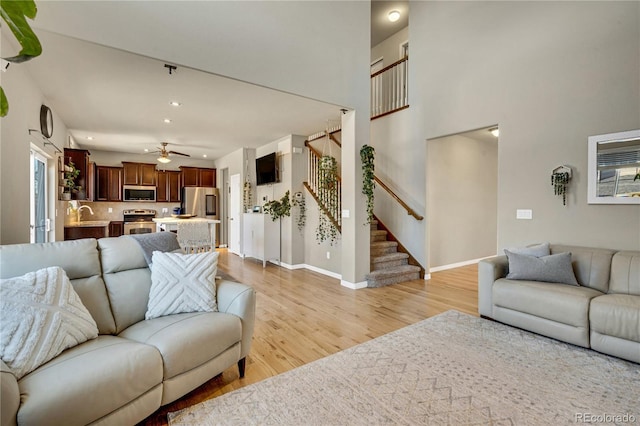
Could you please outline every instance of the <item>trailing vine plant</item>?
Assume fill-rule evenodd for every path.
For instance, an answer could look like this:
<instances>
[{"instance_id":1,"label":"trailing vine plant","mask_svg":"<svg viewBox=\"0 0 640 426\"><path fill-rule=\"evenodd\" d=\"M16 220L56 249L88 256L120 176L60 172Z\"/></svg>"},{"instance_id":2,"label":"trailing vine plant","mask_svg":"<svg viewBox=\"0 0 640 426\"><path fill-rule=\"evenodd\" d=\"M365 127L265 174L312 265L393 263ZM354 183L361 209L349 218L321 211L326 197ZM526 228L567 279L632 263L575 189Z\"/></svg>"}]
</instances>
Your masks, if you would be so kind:
<instances>
[{"instance_id":1,"label":"trailing vine plant","mask_svg":"<svg viewBox=\"0 0 640 426\"><path fill-rule=\"evenodd\" d=\"M320 158L319 165L319 197L329 212L333 212L337 207L338 198L337 187L338 176L337 169L337 161L332 155L324 155ZM332 246L337 239L337 229L329 218L322 209L319 209L319 222L316 231L316 240L320 243L328 240Z\"/></svg>"},{"instance_id":2,"label":"trailing vine plant","mask_svg":"<svg viewBox=\"0 0 640 426\"><path fill-rule=\"evenodd\" d=\"M562 195L563 205L566 205L566 201L567 187L571 176L569 172L565 171L557 172L552 173L551 180L551 184L554 188L554 195Z\"/></svg>"},{"instance_id":3,"label":"trailing vine plant","mask_svg":"<svg viewBox=\"0 0 640 426\"><path fill-rule=\"evenodd\" d=\"M306 204L304 196L301 192L296 192L294 196L291 201L291 206L297 206L298 208L297 220L297 224L298 230L302 232L306 223Z\"/></svg>"},{"instance_id":4,"label":"trailing vine plant","mask_svg":"<svg viewBox=\"0 0 640 426\"><path fill-rule=\"evenodd\" d=\"M362 163L363 183L362 193L367 196L367 220L366 225L370 224L373 219L374 201L374 190L375 186L374 175L374 166L375 148L365 144L360 151L360 155Z\"/></svg>"},{"instance_id":5,"label":"trailing vine plant","mask_svg":"<svg viewBox=\"0 0 640 426\"><path fill-rule=\"evenodd\" d=\"M289 217L291 213L291 204L289 196L290 192L287 190L283 197L279 200L273 200L264 204L263 208L266 213L270 214L272 221L276 221L278 219L282 217Z\"/></svg>"},{"instance_id":6,"label":"trailing vine plant","mask_svg":"<svg viewBox=\"0 0 640 426\"><path fill-rule=\"evenodd\" d=\"M243 190L243 204L244 212L250 211L252 207L253 200L252 193L252 188L251 184L249 180L244 181Z\"/></svg>"}]
</instances>

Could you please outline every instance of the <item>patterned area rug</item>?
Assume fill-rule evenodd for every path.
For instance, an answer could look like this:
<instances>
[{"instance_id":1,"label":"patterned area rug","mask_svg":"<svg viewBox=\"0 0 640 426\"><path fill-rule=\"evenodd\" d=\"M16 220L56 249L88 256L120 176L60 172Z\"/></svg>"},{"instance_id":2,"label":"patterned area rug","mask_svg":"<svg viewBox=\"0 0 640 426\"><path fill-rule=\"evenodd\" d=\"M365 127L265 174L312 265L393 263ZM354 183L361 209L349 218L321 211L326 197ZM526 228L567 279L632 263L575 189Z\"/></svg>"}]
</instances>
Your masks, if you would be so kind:
<instances>
[{"instance_id":1,"label":"patterned area rug","mask_svg":"<svg viewBox=\"0 0 640 426\"><path fill-rule=\"evenodd\" d=\"M439 315L306 365L169 415L170 425L207 425L212 424L253 425L457 425L480 424L505 425L542 425L595 422L609 424L640 423L640 365L614 358L497 323L454 311Z\"/></svg>"}]
</instances>

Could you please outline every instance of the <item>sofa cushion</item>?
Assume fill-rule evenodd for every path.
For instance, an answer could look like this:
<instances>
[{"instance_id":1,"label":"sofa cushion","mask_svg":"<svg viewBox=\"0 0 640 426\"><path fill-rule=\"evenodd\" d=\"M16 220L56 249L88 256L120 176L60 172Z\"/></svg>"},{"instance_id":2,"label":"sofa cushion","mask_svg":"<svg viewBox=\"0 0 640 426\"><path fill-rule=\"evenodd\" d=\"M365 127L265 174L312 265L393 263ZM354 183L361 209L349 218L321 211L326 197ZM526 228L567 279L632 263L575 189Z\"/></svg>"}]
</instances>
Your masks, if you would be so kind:
<instances>
[{"instance_id":1,"label":"sofa cushion","mask_svg":"<svg viewBox=\"0 0 640 426\"><path fill-rule=\"evenodd\" d=\"M26 376L19 383L22 403L18 412L18 424L88 424L97 420L132 402L161 384L162 380L162 360L157 348L113 336L101 336L64 352L54 359ZM156 407L160 405L161 394L158 392Z\"/></svg>"},{"instance_id":2,"label":"sofa cushion","mask_svg":"<svg viewBox=\"0 0 640 426\"><path fill-rule=\"evenodd\" d=\"M579 284L605 293L608 291L609 285L610 270L612 257L615 251L613 250L575 246L551 244L551 254L566 252L571 252L574 272Z\"/></svg>"},{"instance_id":3,"label":"sofa cushion","mask_svg":"<svg viewBox=\"0 0 640 426\"><path fill-rule=\"evenodd\" d=\"M615 293L636 295L640 296L640 252L636 251L625 251L618 252L614 255L612 260L609 293Z\"/></svg>"},{"instance_id":4,"label":"sofa cushion","mask_svg":"<svg viewBox=\"0 0 640 426\"><path fill-rule=\"evenodd\" d=\"M104 276L104 280L109 296L117 333L122 331L131 325L143 320L147 307L149 292L151 284L151 272L146 263L142 250L136 241L126 236L111 238L103 238L98 240Z\"/></svg>"},{"instance_id":5,"label":"sofa cushion","mask_svg":"<svg viewBox=\"0 0 640 426\"><path fill-rule=\"evenodd\" d=\"M550 243L539 243L541 244L536 244L524 247L515 247L506 249L504 250L509 252L518 254L538 257L547 256L551 254L550 249Z\"/></svg>"},{"instance_id":6,"label":"sofa cushion","mask_svg":"<svg viewBox=\"0 0 640 426\"><path fill-rule=\"evenodd\" d=\"M599 291L584 287L559 284L503 279L497 279L494 284L492 294L494 305L525 313L561 323L578 327L587 327L589 323L589 304L592 298L602 295Z\"/></svg>"},{"instance_id":7,"label":"sofa cushion","mask_svg":"<svg viewBox=\"0 0 640 426\"><path fill-rule=\"evenodd\" d=\"M119 336L156 347L162 355L164 366L164 380L169 379L199 366L214 358L227 349L241 341L242 337L242 325L239 316L217 312L212 313L188 313L166 316L140 322L123 331Z\"/></svg>"},{"instance_id":8,"label":"sofa cushion","mask_svg":"<svg viewBox=\"0 0 640 426\"><path fill-rule=\"evenodd\" d=\"M155 251L152 257L153 263L152 268L152 280L147 311L144 319L150 319L173 314L193 312L214 312L218 311L216 299L216 286L215 279L219 252L200 253L194 254L166 253Z\"/></svg>"},{"instance_id":9,"label":"sofa cushion","mask_svg":"<svg viewBox=\"0 0 640 426\"><path fill-rule=\"evenodd\" d=\"M11 368L17 380L58 355L65 350L98 336L98 330L95 322L80 300L63 269L59 267L48 267L22 276L0 280L0 354L3 361Z\"/></svg>"},{"instance_id":10,"label":"sofa cushion","mask_svg":"<svg viewBox=\"0 0 640 426\"><path fill-rule=\"evenodd\" d=\"M111 313L110 304L104 282L101 275L101 268L96 239L82 239L58 242L32 244L0 245L0 278L8 278L18 276L51 266L59 266L64 269L80 299L96 321L100 334L110 334L115 332L115 322Z\"/></svg>"},{"instance_id":11,"label":"sofa cushion","mask_svg":"<svg viewBox=\"0 0 640 426\"><path fill-rule=\"evenodd\" d=\"M566 284L571 285L578 285L572 267L571 258L571 254L567 252L551 255L538 257L531 255L518 254L505 250L509 263L509 272L506 278L514 280L527 280Z\"/></svg>"},{"instance_id":12,"label":"sofa cushion","mask_svg":"<svg viewBox=\"0 0 640 426\"><path fill-rule=\"evenodd\" d=\"M590 326L592 330L601 334L620 338L636 342L640 342L640 296L619 294L608 294L594 298L591 302L590 311Z\"/></svg>"}]
</instances>

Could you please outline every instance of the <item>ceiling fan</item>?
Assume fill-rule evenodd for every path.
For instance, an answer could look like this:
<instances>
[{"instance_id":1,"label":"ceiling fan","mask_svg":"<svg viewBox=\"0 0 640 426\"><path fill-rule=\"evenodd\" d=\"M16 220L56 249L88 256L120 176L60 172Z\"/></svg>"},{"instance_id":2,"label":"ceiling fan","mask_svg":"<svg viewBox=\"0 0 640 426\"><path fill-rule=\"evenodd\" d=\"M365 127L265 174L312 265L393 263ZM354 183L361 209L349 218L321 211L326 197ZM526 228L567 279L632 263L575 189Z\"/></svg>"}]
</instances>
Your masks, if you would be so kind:
<instances>
[{"instance_id":1,"label":"ceiling fan","mask_svg":"<svg viewBox=\"0 0 640 426\"><path fill-rule=\"evenodd\" d=\"M166 148L168 144L168 142L161 142L162 147L158 147L159 151L154 151L151 153L159 153L159 157L157 159L159 162L164 163L169 163L171 160L168 155L178 155L186 157L190 157L190 155L171 150L168 151Z\"/></svg>"}]
</instances>

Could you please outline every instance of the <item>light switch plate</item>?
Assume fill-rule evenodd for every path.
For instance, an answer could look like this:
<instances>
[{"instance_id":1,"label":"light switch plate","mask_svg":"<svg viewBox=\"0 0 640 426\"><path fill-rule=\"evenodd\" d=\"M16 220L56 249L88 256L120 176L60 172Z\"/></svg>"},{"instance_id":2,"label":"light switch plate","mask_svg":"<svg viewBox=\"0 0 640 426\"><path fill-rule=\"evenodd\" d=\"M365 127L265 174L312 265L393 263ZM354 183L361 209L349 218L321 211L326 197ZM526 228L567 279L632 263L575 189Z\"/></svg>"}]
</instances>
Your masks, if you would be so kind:
<instances>
[{"instance_id":1,"label":"light switch plate","mask_svg":"<svg viewBox=\"0 0 640 426\"><path fill-rule=\"evenodd\" d=\"M516 219L524 219L528 220L532 219L532 210L530 209L517 209L516 214Z\"/></svg>"},{"instance_id":2,"label":"light switch plate","mask_svg":"<svg viewBox=\"0 0 640 426\"><path fill-rule=\"evenodd\" d=\"M350 210L346 209L344 210L342 210L342 217L345 218L349 218L350 216Z\"/></svg>"},{"instance_id":3,"label":"light switch plate","mask_svg":"<svg viewBox=\"0 0 640 426\"><path fill-rule=\"evenodd\" d=\"M113 213L113 208L109 207L108 209L108 213Z\"/></svg>"}]
</instances>

